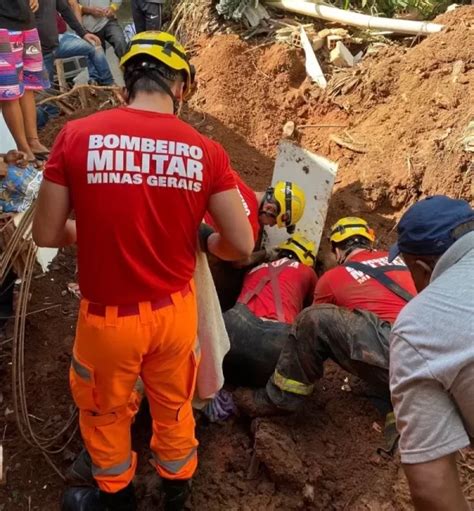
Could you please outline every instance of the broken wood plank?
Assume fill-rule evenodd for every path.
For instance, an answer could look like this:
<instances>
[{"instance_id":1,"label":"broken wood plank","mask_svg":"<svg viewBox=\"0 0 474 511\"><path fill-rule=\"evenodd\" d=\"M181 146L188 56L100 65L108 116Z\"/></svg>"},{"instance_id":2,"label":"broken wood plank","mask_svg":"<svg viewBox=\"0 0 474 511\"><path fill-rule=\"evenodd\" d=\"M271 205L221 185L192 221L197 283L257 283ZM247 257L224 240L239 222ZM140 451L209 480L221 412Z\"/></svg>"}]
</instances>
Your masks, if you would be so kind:
<instances>
[{"instance_id":1,"label":"broken wood plank","mask_svg":"<svg viewBox=\"0 0 474 511\"><path fill-rule=\"evenodd\" d=\"M330 139L338 145L342 147L346 148L358 153L367 153L367 150L364 144L359 143L355 142L350 142L346 140L341 137L334 134L330 134Z\"/></svg>"},{"instance_id":2,"label":"broken wood plank","mask_svg":"<svg viewBox=\"0 0 474 511\"><path fill-rule=\"evenodd\" d=\"M323 89L327 87L327 81L317 58L304 28L301 27L300 37L302 46L304 50L305 54L305 65L308 76Z\"/></svg>"}]
</instances>

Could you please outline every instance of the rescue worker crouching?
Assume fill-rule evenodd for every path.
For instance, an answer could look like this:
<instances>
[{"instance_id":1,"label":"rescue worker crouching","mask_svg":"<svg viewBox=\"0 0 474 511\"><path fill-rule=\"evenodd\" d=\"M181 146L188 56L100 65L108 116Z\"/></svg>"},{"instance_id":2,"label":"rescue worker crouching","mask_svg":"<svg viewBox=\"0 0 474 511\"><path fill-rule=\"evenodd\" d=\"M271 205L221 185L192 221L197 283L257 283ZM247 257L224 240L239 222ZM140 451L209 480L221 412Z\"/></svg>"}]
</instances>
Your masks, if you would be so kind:
<instances>
[{"instance_id":1,"label":"rescue worker crouching","mask_svg":"<svg viewBox=\"0 0 474 511\"><path fill-rule=\"evenodd\" d=\"M96 488L68 488L63 496L62 511L79 510L136 510L133 482L138 456L132 451L130 427L138 406L133 392L138 376L142 378L152 417L151 448L156 469L163 482L166 511L182 510L190 490L190 481L197 467L197 444L191 401L193 396L199 359L196 300L193 278L195 267L199 225L206 211L211 211L219 230L202 241L209 252L224 260L234 260L249 256L253 247L252 235L238 192L227 154L219 144L205 137L174 115L192 82L193 74L184 49L172 35L161 32L149 32L136 35L122 60L128 105L104 111L67 123L58 136L47 165L37 203L33 229L34 240L39 246L60 247L78 242L79 283L83 297L79 314L70 375L72 394L79 411L79 423L85 446L91 459ZM73 206L76 220L68 219Z\"/></svg>"},{"instance_id":2,"label":"rescue worker crouching","mask_svg":"<svg viewBox=\"0 0 474 511\"><path fill-rule=\"evenodd\" d=\"M224 313L224 320L231 344L231 348L224 360L224 375L227 383L249 386L263 386L272 374L290 327L299 312L306 306L311 304L317 279L314 269L316 250L315 244L297 233L277 247L276 260L256 266L245 275L242 289L235 306Z\"/></svg>"},{"instance_id":3,"label":"rescue worker crouching","mask_svg":"<svg viewBox=\"0 0 474 511\"><path fill-rule=\"evenodd\" d=\"M234 170L238 190L245 210L253 232L255 245L253 254L249 257L237 262L227 263L212 257L209 260L211 270L222 310L226 311L234 305L242 287L244 275L249 267L270 259L274 254L275 250L271 248L266 250L259 250L264 226L286 228L289 234L293 233L296 225L301 219L303 215L306 201L303 189L295 183L288 181L279 181L273 186L268 187L266 191L253 191ZM210 233L216 227L212 216L208 213L204 218L205 225L201 229Z\"/></svg>"},{"instance_id":4,"label":"rescue worker crouching","mask_svg":"<svg viewBox=\"0 0 474 511\"><path fill-rule=\"evenodd\" d=\"M388 251L373 250L375 235L365 220L355 217L345 217L331 227L330 242L339 265L321 276L316 285L313 305L302 311L297 317L286 340L275 369L265 388L254 391L247 389L238 389L235 394L236 403L243 412L253 416L271 415L299 410L307 397L312 394L315 381L323 376L325 360L332 359L344 369L372 385L385 404L385 412L390 412L389 375L389 336L392 325L400 311L416 291L411 275L402 260L398 258L392 263L388 263Z\"/></svg>"}]
</instances>

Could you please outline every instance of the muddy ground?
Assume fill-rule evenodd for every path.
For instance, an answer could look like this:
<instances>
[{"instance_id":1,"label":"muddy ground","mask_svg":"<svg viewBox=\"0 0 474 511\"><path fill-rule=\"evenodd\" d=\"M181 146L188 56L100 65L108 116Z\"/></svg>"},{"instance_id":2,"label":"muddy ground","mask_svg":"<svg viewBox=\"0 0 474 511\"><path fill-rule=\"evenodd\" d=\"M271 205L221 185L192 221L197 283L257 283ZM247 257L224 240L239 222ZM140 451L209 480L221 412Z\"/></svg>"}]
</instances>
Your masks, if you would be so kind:
<instances>
[{"instance_id":1,"label":"muddy ground","mask_svg":"<svg viewBox=\"0 0 474 511\"><path fill-rule=\"evenodd\" d=\"M297 125L296 138L303 146L339 162L339 172L328 215L328 223L345 214L361 214L376 228L380 247L393 241L395 221L409 204L430 193L444 193L472 200L472 158L461 149L462 134L473 113L474 95L474 7L465 7L441 18L450 28L411 47L400 45L383 47L376 55L365 58L356 70L346 71L346 87L342 94L334 79L330 81L331 94L323 94L306 81L301 51L275 44L258 47L259 41L248 44L231 35L201 39L194 60L198 70L199 86L182 115L202 132L222 143L230 154L234 166L255 189L262 189L269 183L282 126L290 119ZM222 425L198 421L200 465L195 481L191 505L194 510L323 510L385 511L410 509L407 488L398 460L379 456L376 449L382 444L383 419L365 396L363 385L330 363L302 415L252 423L240 416ZM73 250L62 251L47 274L34 279L27 323L25 365L29 411L36 432L56 427L70 415L71 407L67 378L78 300L67 291L67 284L75 280L75 260ZM38 451L25 443L15 426L11 390L11 323L0 340L0 431L7 470L7 484L0 488L0 511L57 509L63 483ZM157 480L148 461L149 416L145 406L134 425L134 441L141 458L136 482L143 510L160 509ZM463 483L472 502L474 498L473 454L468 452L461 457ZM77 434L64 451L52 457L63 473L81 445ZM364 149L363 153L340 147L330 140L330 134L344 135L347 131ZM49 143L66 120L62 118L47 128L43 136ZM254 446L265 460L259 467L251 463ZM35 313L54 304L59 307ZM339 127L313 127L321 124ZM254 445L256 430L259 444Z\"/></svg>"}]
</instances>

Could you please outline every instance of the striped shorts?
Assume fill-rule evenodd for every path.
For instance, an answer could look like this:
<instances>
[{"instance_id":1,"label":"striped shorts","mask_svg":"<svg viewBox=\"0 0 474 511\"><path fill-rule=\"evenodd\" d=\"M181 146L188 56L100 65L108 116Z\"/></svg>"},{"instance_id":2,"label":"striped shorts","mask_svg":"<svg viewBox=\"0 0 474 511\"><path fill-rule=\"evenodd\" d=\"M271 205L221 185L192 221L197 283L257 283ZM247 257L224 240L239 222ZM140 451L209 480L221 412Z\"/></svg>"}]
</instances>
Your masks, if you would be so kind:
<instances>
[{"instance_id":1,"label":"striped shorts","mask_svg":"<svg viewBox=\"0 0 474 511\"><path fill-rule=\"evenodd\" d=\"M16 100L23 96L25 90L43 90L50 86L47 73L44 67L40 41L37 30L33 29L24 31L10 31L6 29L0 29L0 101Z\"/></svg>"}]
</instances>

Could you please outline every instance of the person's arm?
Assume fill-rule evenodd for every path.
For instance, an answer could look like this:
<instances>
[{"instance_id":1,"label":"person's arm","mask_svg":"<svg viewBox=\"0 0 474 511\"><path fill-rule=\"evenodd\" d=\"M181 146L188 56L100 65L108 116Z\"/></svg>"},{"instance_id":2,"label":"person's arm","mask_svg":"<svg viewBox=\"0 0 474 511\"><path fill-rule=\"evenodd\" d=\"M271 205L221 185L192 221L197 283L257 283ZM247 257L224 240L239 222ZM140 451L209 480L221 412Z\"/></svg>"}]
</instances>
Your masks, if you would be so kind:
<instances>
[{"instance_id":1,"label":"person's arm","mask_svg":"<svg viewBox=\"0 0 474 511\"><path fill-rule=\"evenodd\" d=\"M422 312L418 309L412 312L402 312L394 325L390 338L390 387L400 440L399 444L401 459L410 487L416 511L467 511L469 508L463 496L455 462L455 455L458 450L468 446L470 442L457 406L450 393L435 376L423 355L432 341L436 353L436 340L432 340L436 334L427 323L417 317ZM411 344L406 336L402 336L399 332L413 332L415 346Z\"/></svg>"},{"instance_id":2,"label":"person's arm","mask_svg":"<svg viewBox=\"0 0 474 511\"><path fill-rule=\"evenodd\" d=\"M68 0L68 3L74 13L74 14L80 23L82 23L82 7L78 2L77 0Z\"/></svg>"},{"instance_id":3,"label":"person's arm","mask_svg":"<svg viewBox=\"0 0 474 511\"><path fill-rule=\"evenodd\" d=\"M56 9L60 14L64 20L79 37L83 38L87 33L75 15L67 0L56 0Z\"/></svg>"},{"instance_id":4,"label":"person's arm","mask_svg":"<svg viewBox=\"0 0 474 511\"><path fill-rule=\"evenodd\" d=\"M90 15L97 18L105 17L106 10L97 7L93 7L85 6L81 4L81 10L83 15Z\"/></svg>"},{"instance_id":5,"label":"person's arm","mask_svg":"<svg viewBox=\"0 0 474 511\"><path fill-rule=\"evenodd\" d=\"M35 214L33 222L33 239L38 246L58 248L72 244L76 242L76 225L75 221L68 218L71 211L71 207L68 188L45 179L42 183L36 205Z\"/></svg>"},{"instance_id":6,"label":"person's arm","mask_svg":"<svg viewBox=\"0 0 474 511\"><path fill-rule=\"evenodd\" d=\"M39 8L39 0L29 0L29 6L32 12L35 13Z\"/></svg>"},{"instance_id":7,"label":"person's arm","mask_svg":"<svg viewBox=\"0 0 474 511\"><path fill-rule=\"evenodd\" d=\"M229 261L247 258L252 252L254 244L252 231L241 202L240 197L236 189L231 189L211 195L209 200L208 209L215 223L217 231L209 235L207 239L207 250L220 259Z\"/></svg>"},{"instance_id":8,"label":"person's arm","mask_svg":"<svg viewBox=\"0 0 474 511\"><path fill-rule=\"evenodd\" d=\"M456 454L451 454L426 463L410 464L403 464L403 468L407 477L414 506L417 511L448 511L452 510L461 511L470 511L470 507L463 494L456 465Z\"/></svg>"},{"instance_id":9,"label":"person's arm","mask_svg":"<svg viewBox=\"0 0 474 511\"><path fill-rule=\"evenodd\" d=\"M68 220L72 207L69 191L69 185L67 170L71 166L67 156L70 152L68 123L66 124L57 136L45 169L42 183L37 201L33 223L33 239L40 246L57 248L71 244L76 241L76 225L74 220Z\"/></svg>"},{"instance_id":10,"label":"person's arm","mask_svg":"<svg viewBox=\"0 0 474 511\"><path fill-rule=\"evenodd\" d=\"M56 0L57 9L66 22L77 35L91 44L96 46L100 46L101 42L99 38L95 35L87 32L79 21L73 9L69 4L67 0Z\"/></svg>"}]
</instances>

